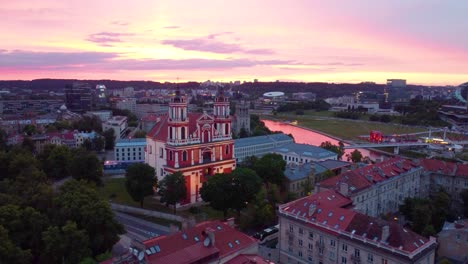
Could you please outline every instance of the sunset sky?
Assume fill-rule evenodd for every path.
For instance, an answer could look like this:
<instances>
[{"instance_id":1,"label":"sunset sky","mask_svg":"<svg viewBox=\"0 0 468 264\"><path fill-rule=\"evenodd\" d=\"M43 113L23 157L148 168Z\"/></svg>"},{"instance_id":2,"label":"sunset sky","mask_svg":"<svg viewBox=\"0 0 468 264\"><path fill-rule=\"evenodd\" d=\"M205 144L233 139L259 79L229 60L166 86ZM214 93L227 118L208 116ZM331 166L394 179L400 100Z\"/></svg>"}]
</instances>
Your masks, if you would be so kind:
<instances>
[{"instance_id":1,"label":"sunset sky","mask_svg":"<svg viewBox=\"0 0 468 264\"><path fill-rule=\"evenodd\" d=\"M174 81L178 76L181 81L217 80L221 81L250 80L271 81L277 80L292 81L354 82L369 81L384 83L387 78L404 78L411 84L456 85L468 81L468 1L452 0L394 0L390 1L368 0L294 0L290 1L262 0L211 1L197 0L82 0L78 1L58 0L0 0L0 79L8 80L15 79L56 78L137 80Z\"/></svg>"}]
</instances>

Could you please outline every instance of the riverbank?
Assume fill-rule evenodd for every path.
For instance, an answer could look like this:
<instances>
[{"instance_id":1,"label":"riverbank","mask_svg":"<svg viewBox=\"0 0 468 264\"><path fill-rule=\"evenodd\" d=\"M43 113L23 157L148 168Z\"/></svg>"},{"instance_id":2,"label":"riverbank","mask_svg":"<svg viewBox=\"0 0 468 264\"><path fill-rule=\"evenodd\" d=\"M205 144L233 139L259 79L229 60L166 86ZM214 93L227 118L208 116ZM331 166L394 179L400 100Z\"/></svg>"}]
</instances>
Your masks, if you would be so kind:
<instances>
[{"instance_id":1,"label":"riverbank","mask_svg":"<svg viewBox=\"0 0 468 264\"><path fill-rule=\"evenodd\" d=\"M261 115L261 119L266 119L283 122L290 120L291 121L297 121L299 126L314 130L332 137L342 139L340 140L352 141L359 140L359 136L364 135L369 135L369 132L373 130L377 130L387 135L392 134L408 134L425 131L426 129L422 127L416 127L404 125L388 123L374 122L358 120L352 120L324 117L301 115Z\"/></svg>"},{"instance_id":2,"label":"riverbank","mask_svg":"<svg viewBox=\"0 0 468 264\"><path fill-rule=\"evenodd\" d=\"M329 141L333 144L337 145L340 141L347 145L352 145L357 143L350 140L343 139L334 135L331 135L318 130L307 127L289 123L273 118L268 118L262 117L262 119L265 123L266 127L273 131L280 131L287 134L292 134L297 144L298 143L303 143L318 146L325 141ZM377 149L359 149L363 155L376 159L380 158L381 155L388 156L398 156L398 155ZM345 151L347 155L354 150L352 149L348 149Z\"/></svg>"},{"instance_id":3,"label":"riverbank","mask_svg":"<svg viewBox=\"0 0 468 264\"><path fill-rule=\"evenodd\" d=\"M283 120L277 118L273 118L271 117L265 118L265 116L262 116L261 119L264 120L264 119L273 121L278 122L289 125L304 129L309 131L317 133L322 135L328 137L335 139L336 141L340 141L351 146L354 142L350 140L346 140L336 136L318 130L303 126L294 124L288 123Z\"/></svg>"}]
</instances>

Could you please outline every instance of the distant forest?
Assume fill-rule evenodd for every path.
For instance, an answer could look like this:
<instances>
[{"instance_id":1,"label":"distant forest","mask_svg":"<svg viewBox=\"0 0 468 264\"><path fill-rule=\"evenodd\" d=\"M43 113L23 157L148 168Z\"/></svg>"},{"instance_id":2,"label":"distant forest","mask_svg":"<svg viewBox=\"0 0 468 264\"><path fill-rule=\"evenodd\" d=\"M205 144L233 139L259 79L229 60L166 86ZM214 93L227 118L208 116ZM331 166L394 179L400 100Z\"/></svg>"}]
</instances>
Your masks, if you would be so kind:
<instances>
[{"instance_id":1,"label":"distant forest","mask_svg":"<svg viewBox=\"0 0 468 264\"><path fill-rule=\"evenodd\" d=\"M379 93L383 92L386 85L382 84L367 83L351 84L319 83L315 82L311 83L295 82L245 82L238 86L234 86L232 91L238 91L250 94L253 97L257 97L266 92L273 91L281 91L286 93L301 92L313 92L320 98L324 98L354 93L360 91L371 91ZM60 91L68 84L75 82L85 82L94 86L98 84L104 84L109 90L117 89L121 89L125 87L131 86L137 89L168 89L176 87L177 83L145 81L127 81L105 80L86 80L64 79L37 79L30 81L0 81L0 89L5 88L11 89L13 88L37 90L47 90ZM201 83L195 82L187 82L177 84L182 89L191 89L198 88ZM408 85L406 90L412 90L419 89L426 86Z\"/></svg>"}]
</instances>

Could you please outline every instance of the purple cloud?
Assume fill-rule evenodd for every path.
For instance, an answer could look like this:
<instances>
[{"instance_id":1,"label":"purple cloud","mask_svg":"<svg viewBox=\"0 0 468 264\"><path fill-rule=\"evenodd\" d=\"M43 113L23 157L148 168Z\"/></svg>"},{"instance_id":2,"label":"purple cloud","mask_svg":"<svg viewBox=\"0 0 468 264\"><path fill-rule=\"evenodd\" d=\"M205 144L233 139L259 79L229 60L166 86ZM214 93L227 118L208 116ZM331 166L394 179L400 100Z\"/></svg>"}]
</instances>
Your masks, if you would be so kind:
<instances>
[{"instance_id":1,"label":"purple cloud","mask_svg":"<svg viewBox=\"0 0 468 264\"><path fill-rule=\"evenodd\" d=\"M129 36L133 36L135 34L127 33L107 32L101 32L93 34L92 34L88 36L87 40L98 44L102 46L111 46L112 43L115 43L122 42L121 37Z\"/></svg>"},{"instance_id":2,"label":"purple cloud","mask_svg":"<svg viewBox=\"0 0 468 264\"><path fill-rule=\"evenodd\" d=\"M120 59L120 54L116 53L96 52L38 52L18 50L12 51L0 51L0 69L35 70L53 70L57 71L82 69L95 70L131 70L212 70L221 69L221 70L245 67L252 67L260 65L287 65L295 62L280 60L262 60L240 59L228 58L224 60L208 59L183 59L179 60L171 59Z\"/></svg>"},{"instance_id":3,"label":"purple cloud","mask_svg":"<svg viewBox=\"0 0 468 264\"><path fill-rule=\"evenodd\" d=\"M118 55L114 53L92 52L39 52L18 50L8 51L2 50L0 53L0 68L12 68L10 67L21 69L34 69L50 67L65 67L96 64L116 57Z\"/></svg>"},{"instance_id":4,"label":"purple cloud","mask_svg":"<svg viewBox=\"0 0 468 264\"><path fill-rule=\"evenodd\" d=\"M215 40L216 37L224 33L219 34L212 34L205 38L190 39L180 40L163 40L161 43L165 45L170 45L180 49L198 51L216 53L226 54L237 53L241 53L263 55L269 55L274 54L274 51L267 49L248 49L243 47L238 44L234 44L226 43Z\"/></svg>"}]
</instances>

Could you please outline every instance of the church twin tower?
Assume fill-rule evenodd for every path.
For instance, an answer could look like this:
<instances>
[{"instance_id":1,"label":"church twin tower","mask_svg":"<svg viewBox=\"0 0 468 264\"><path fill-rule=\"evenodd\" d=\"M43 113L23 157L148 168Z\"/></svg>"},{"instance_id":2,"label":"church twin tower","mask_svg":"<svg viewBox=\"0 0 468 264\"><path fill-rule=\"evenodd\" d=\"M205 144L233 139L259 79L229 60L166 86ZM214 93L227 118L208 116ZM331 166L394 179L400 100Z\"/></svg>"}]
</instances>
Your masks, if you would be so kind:
<instances>
[{"instance_id":1,"label":"church twin tower","mask_svg":"<svg viewBox=\"0 0 468 264\"><path fill-rule=\"evenodd\" d=\"M157 175L160 180L170 173L181 172L185 177L187 192L186 198L180 204L186 204L200 201L199 189L209 176L218 173L229 173L235 168L234 149L234 142L232 138L232 119L230 113L230 105L222 90L219 91L214 101L213 114L201 113L189 113L187 99L177 90L169 105L168 113L159 121L147 135L147 152L145 162L156 169Z\"/></svg>"}]
</instances>

